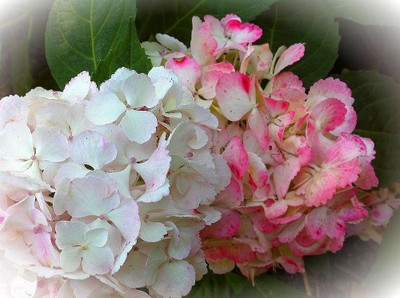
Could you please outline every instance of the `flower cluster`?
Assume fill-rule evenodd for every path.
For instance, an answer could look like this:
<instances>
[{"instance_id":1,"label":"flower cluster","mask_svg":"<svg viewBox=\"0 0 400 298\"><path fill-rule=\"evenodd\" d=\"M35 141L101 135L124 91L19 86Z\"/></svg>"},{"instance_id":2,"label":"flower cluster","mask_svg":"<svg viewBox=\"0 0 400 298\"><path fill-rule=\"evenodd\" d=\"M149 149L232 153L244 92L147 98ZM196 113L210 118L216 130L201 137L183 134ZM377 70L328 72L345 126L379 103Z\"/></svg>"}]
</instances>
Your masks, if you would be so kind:
<instances>
[{"instance_id":1,"label":"flower cluster","mask_svg":"<svg viewBox=\"0 0 400 298\"><path fill-rule=\"evenodd\" d=\"M28 297L95 297L113 295L127 297L146 297L147 293L135 289L147 287L151 295L179 297L187 294L194 283L206 273L205 257L201 247L200 230L216 216L209 207L216 195L230 183L230 169L222 156L211 152L212 131L217 128L218 120L209 110L196 105L193 97L181 83L173 72L159 66L146 75L122 68L98 88L85 71L72 79L62 93L36 88L23 97L9 96L0 100L0 138L3 144L0 149L0 231L1 293L5 296Z\"/></svg>"},{"instance_id":2,"label":"flower cluster","mask_svg":"<svg viewBox=\"0 0 400 298\"><path fill-rule=\"evenodd\" d=\"M400 183L396 183L390 188L383 188L367 193L362 194L360 197L361 202L365 205L369 215L362 220L362 221L355 224L349 225L347 231L348 235L358 235L363 240L372 240L380 243L382 239L382 234L394 212L394 211L400 207Z\"/></svg>"},{"instance_id":3,"label":"flower cluster","mask_svg":"<svg viewBox=\"0 0 400 298\"><path fill-rule=\"evenodd\" d=\"M203 247L210 268L217 273L229 272L237 265L245 276L251 279L256 275L278 265L282 266L287 272L294 273L304 270L303 256L338 251L343 245L347 225L358 222L368 215L368 210L360 199L360 190L368 190L379 184L371 164L375 154L373 141L353 134L357 119L350 89L338 79L329 78L320 80L311 86L307 92L298 76L284 69L303 58L306 47L302 44L295 44L289 47L281 46L274 55L267 44L253 45L262 35L262 30L256 25L242 22L238 16L230 14L220 20L206 15L203 21L194 16L190 49L174 38L163 34L156 35L157 42L144 42L143 46L155 65L163 65L174 72L192 93L199 105L209 108L219 120L219 131L214 133L214 141L211 150L225 158L233 174L228 187L218 194L212 206L221 213L221 220L211 225L207 225L201 232ZM381 202L385 210L389 208L385 202Z\"/></svg>"}]
</instances>

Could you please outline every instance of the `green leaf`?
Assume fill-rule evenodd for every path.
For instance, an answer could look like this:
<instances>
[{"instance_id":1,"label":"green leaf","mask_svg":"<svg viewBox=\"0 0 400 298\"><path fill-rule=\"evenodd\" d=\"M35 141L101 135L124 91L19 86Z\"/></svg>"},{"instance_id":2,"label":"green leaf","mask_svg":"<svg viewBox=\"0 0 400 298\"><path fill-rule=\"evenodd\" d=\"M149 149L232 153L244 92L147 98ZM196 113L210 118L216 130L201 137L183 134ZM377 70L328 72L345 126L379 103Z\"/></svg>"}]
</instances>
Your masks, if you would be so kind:
<instances>
[{"instance_id":1,"label":"green leaf","mask_svg":"<svg viewBox=\"0 0 400 298\"><path fill-rule=\"evenodd\" d=\"M248 21L253 19L265 10L277 0L182 0L174 0L170 1L160 0L138 0L138 12L137 21L140 40L144 41L157 33L163 33L168 34L177 38L188 45L190 40L192 25L192 17L197 16L202 17L208 14L212 15L217 18L221 18L230 13L239 15L243 21Z\"/></svg>"},{"instance_id":2,"label":"green leaf","mask_svg":"<svg viewBox=\"0 0 400 298\"><path fill-rule=\"evenodd\" d=\"M190 292L186 297L191 298L215 297L222 298L231 298L231 290L228 285L226 281L226 275L218 275L210 273L206 274L201 281L197 282Z\"/></svg>"},{"instance_id":3,"label":"green leaf","mask_svg":"<svg viewBox=\"0 0 400 298\"><path fill-rule=\"evenodd\" d=\"M136 0L104 0L100 1L88 0L56 0L50 13L46 31L46 55L52 74L61 88L74 76L86 69L95 78L101 78L108 77L120 66L117 62L119 58L113 57L124 57L124 51L133 51L137 49L137 39L129 19L134 21L136 13ZM136 43L128 49L122 49L123 39ZM138 51L137 57L133 54L129 56L141 60L145 59L143 51ZM108 61L112 65L105 65ZM129 64L135 66L134 62ZM147 69L138 69L142 71Z\"/></svg>"},{"instance_id":4,"label":"green leaf","mask_svg":"<svg viewBox=\"0 0 400 298\"><path fill-rule=\"evenodd\" d=\"M371 297L397 297L400 290L399 278L400 274L400 260L399 255L400 239L399 235L400 219L400 210L397 210L391 220L386 230L383 235L383 239L380 247L379 248L376 260L369 274L365 280L364 285Z\"/></svg>"},{"instance_id":5,"label":"green leaf","mask_svg":"<svg viewBox=\"0 0 400 298\"><path fill-rule=\"evenodd\" d=\"M271 298L280 297L303 298L309 297L303 292L297 289L266 274L260 276L255 279L255 288L249 283L237 297L250 297Z\"/></svg>"},{"instance_id":6,"label":"green leaf","mask_svg":"<svg viewBox=\"0 0 400 298\"><path fill-rule=\"evenodd\" d=\"M147 57L144 51L139 42L136 29L134 22L131 17L128 23L128 29L125 36L111 52L105 60L100 62L98 70L94 78L95 81L102 82L108 79L113 72L120 67L125 67L136 70L138 72L147 73L152 67L151 61Z\"/></svg>"},{"instance_id":7,"label":"green leaf","mask_svg":"<svg viewBox=\"0 0 400 298\"><path fill-rule=\"evenodd\" d=\"M379 1L375 0L331 0L325 2L333 11L336 17L348 19L352 21L366 25L395 26L400 26L399 12L400 8L399 2L396 0Z\"/></svg>"},{"instance_id":8,"label":"green leaf","mask_svg":"<svg viewBox=\"0 0 400 298\"><path fill-rule=\"evenodd\" d=\"M16 41L13 45L11 55L11 79L13 90L16 93L20 95L24 95L32 89L33 79L31 73L29 57L29 49L30 39L26 38L21 40Z\"/></svg>"},{"instance_id":9,"label":"green leaf","mask_svg":"<svg viewBox=\"0 0 400 298\"><path fill-rule=\"evenodd\" d=\"M391 186L392 182L400 181L400 122L398 121L400 113L400 86L390 77L382 75L374 71L348 71L340 77L352 90L355 101L354 107L357 113L358 119L357 125L355 133L365 137L371 138L375 143L376 159L372 162L380 182L379 186Z\"/></svg>"},{"instance_id":10,"label":"green leaf","mask_svg":"<svg viewBox=\"0 0 400 298\"><path fill-rule=\"evenodd\" d=\"M264 31L263 42L268 42L272 50L275 51L282 45L289 46L295 43L305 43L305 56L298 62L288 69L298 75L303 81L305 86L309 86L318 80L326 76L332 68L337 58L339 42L338 24L334 22L334 18L331 12L321 1L307 0L282 0L272 6L268 11L257 17L256 22Z\"/></svg>"},{"instance_id":11,"label":"green leaf","mask_svg":"<svg viewBox=\"0 0 400 298\"><path fill-rule=\"evenodd\" d=\"M240 297L263 298L288 297L299 298L304 298L308 297L305 293L282 282L266 274L261 275L255 279L255 287L246 279L242 276L233 273L229 273L222 275L217 275L209 272L201 281L197 282L190 293L187 297L194 298L201 298L205 297L210 298L223 298Z\"/></svg>"}]
</instances>

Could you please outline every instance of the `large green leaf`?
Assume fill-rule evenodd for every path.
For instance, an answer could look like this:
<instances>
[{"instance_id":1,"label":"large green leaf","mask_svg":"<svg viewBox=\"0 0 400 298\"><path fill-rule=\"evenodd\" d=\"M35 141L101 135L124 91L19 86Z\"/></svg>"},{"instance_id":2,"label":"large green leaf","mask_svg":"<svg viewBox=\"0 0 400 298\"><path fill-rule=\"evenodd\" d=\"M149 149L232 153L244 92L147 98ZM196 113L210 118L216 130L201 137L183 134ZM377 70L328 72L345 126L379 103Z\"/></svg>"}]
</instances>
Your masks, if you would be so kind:
<instances>
[{"instance_id":1,"label":"large green leaf","mask_svg":"<svg viewBox=\"0 0 400 298\"><path fill-rule=\"evenodd\" d=\"M255 287L248 280L243 277L233 273L229 273L222 275L217 275L210 272L199 282L196 283L191 292L187 297L194 298L200 298L204 297L213 298L249 297L254 298L268 298L283 297L304 298L308 297L305 293L297 289L266 274L261 275L255 279Z\"/></svg>"},{"instance_id":2,"label":"large green leaf","mask_svg":"<svg viewBox=\"0 0 400 298\"><path fill-rule=\"evenodd\" d=\"M374 71L350 71L343 74L341 78L352 89L355 100L354 107L358 116L358 120L355 133L365 137L371 138L375 143L376 157L373 164L380 182L380 186L390 186L393 182L400 181L400 123L399 119L400 111L400 86L390 77L382 75Z\"/></svg>"},{"instance_id":3,"label":"large green leaf","mask_svg":"<svg viewBox=\"0 0 400 298\"><path fill-rule=\"evenodd\" d=\"M305 56L289 69L301 77L307 87L316 81L326 76L332 68L336 60L337 56L340 37L338 33L338 24L334 22L334 18L332 13L321 1L309 0L282 0L275 4L267 11L261 15L256 19L256 23L260 25L264 31L263 41L268 42L272 50L276 51L280 46L284 45L289 46L295 43L305 43Z\"/></svg>"},{"instance_id":4,"label":"large green leaf","mask_svg":"<svg viewBox=\"0 0 400 298\"><path fill-rule=\"evenodd\" d=\"M126 57L126 51L137 53L131 56L138 60L146 60L144 53L141 49L130 20L134 20L136 13L136 0L103 0L99 1L89 0L56 0L50 13L46 31L46 56L53 75L61 88L74 76L80 72L86 70L95 78L105 78L114 72L118 67L125 66L129 67L136 66L136 71L143 72L149 71L147 62L134 64L119 57ZM131 46L127 48L120 47L124 39L131 41Z\"/></svg>"},{"instance_id":5,"label":"large green leaf","mask_svg":"<svg viewBox=\"0 0 400 298\"><path fill-rule=\"evenodd\" d=\"M177 38L188 45L190 40L192 25L192 17L195 16L203 17L205 15L210 14L218 18L222 18L227 14L233 13L239 15L243 21L251 20L268 8L273 3L277 0L182 0L173 0L169 1L161 0L138 0L138 16L137 16L139 36L142 41L146 40L157 33L163 33L168 34Z\"/></svg>"},{"instance_id":6,"label":"large green leaf","mask_svg":"<svg viewBox=\"0 0 400 298\"><path fill-rule=\"evenodd\" d=\"M348 19L362 24L369 25L394 26L400 26L400 17L399 19L400 4L398 0L387 0L383 1L373 0L331 0L325 2L331 8L337 18L338 17Z\"/></svg>"}]
</instances>

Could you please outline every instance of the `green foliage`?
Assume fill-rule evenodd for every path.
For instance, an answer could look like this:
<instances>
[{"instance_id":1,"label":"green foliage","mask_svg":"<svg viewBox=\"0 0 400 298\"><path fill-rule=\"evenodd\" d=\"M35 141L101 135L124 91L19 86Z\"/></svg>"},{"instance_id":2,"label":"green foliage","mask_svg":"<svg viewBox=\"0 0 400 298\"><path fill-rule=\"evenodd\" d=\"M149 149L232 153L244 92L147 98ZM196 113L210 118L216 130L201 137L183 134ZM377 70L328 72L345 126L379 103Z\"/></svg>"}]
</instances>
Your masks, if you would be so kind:
<instances>
[{"instance_id":1,"label":"green foliage","mask_svg":"<svg viewBox=\"0 0 400 298\"><path fill-rule=\"evenodd\" d=\"M392 182L400 181L400 124L399 120L400 110L400 86L394 82L392 78L380 74L374 71L348 71L340 77L352 89L355 100L354 107L357 113L358 119L357 125L355 133L365 137L371 138L375 143L376 157L373 164L380 182L380 186L391 186Z\"/></svg>"},{"instance_id":2,"label":"green foliage","mask_svg":"<svg viewBox=\"0 0 400 298\"><path fill-rule=\"evenodd\" d=\"M56 0L50 13L46 31L46 56L52 73L61 89L74 76L84 70L88 71L97 83L108 77L119 67L125 66L133 68L139 72L146 72L150 69L145 56L139 45L133 24L128 20L134 20L136 13L136 0L104 0L100 1L88 0ZM129 50L122 46L131 43ZM129 51L129 60L126 60L126 51ZM134 63L131 58L139 61Z\"/></svg>"},{"instance_id":3,"label":"green foliage","mask_svg":"<svg viewBox=\"0 0 400 298\"><path fill-rule=\"evenodd\" d=\"M400 26L399 11L400 7L400 3L396 0L376 1L378 0L331 0L326 2L327 6L333 11L336 17L348 19L352 21L366 25L395 26Z\"/></svg>"},{"instance_id":4,"label":"green foliage","mask_svg":"<svg viewBox=\"0 0 400 298\"><path fill-rule=\"evenodd\" d=\"M230 13L237 14L245 21L251 20L261 13L277 0L182 0L174 0L170 1L162 0L138 0L138 11L137 20L139 36L141 41L147 40L150 37L158 33L164 33L175 37L188 45L190 40L192 24L192 17L197 16L202 17L208 14L215 16L217 18L221 18Z\"/></svg>"},{"instance_id":5,"label":"green foliage","mask_svg":"<svg viewBox=\"0 0 400 298\"><path fill-rule=\"evenodd\" d=\"M298 75L303 81L305 86L309 86L316 81L326 76L332 68L337 58L340 37L338 31L338 24L334 22L334 17L332 13L321 1L307 0L281 0L264 13L257 17L256 22L263 30L263 42L268 42L271 48L274 52L282 45L290 46L295 43L305 43L305 55L302 59L289 69Z\"/></svg>"},{"instance_id":6,"label":"green foliage","mask_svg":"<svg viewBox=\"0 0 400 298\"><path fill-rule=\"evenodd\" d=\"M28 37L17 41L13 45L11 55L11 78L13 89L15 93L23 95L32 89L33 79L31 73L29 59L29 46L30 38Z\"/></svg>"},{"instance_id":7,"label":"green foliage","mask_svg":"<svg viewBox=\"0 0 400 298\"><path fill-rule=\"evenodd\" d=\"M278 280L268 275L264 275L260 276L255 279L255 287L248 280L243 277L233 273L229 273L222 275L217 275L210 272L200 281L196 283L189 295L186 297L193 298L200 298L204 297L213 298L230 298L235 297L268 298L283 297L304 298L308 297L305 293Z\"/></svg>"}]
</instances>

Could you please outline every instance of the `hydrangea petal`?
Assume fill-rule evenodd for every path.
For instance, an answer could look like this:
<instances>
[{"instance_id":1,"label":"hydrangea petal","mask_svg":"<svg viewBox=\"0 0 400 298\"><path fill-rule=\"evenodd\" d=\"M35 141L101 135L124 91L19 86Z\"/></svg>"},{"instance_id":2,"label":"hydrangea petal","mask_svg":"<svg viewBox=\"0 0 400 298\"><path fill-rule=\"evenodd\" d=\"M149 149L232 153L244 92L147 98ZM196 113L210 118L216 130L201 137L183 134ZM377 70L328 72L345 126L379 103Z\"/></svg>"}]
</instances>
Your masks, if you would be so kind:
<instances>
[{"instance_id":1,"label":"hydrangea petal","mask_svg":"<svg viewBox=\"0 0 400 298\"><path fill-rule=\"evenodd\" d=\"M313 107L322 101L328 98L336 98L345 104L350 106L354 103L354 99L351 95L352 93L345 83L338 79L329 78L323 79L318 81L311 86L308 95L307 104L311 107Z\"/></svg>"},{"instance_id":2,"label":"hydrangea petal","mask_svg":"<svg viewBox=\"0 0 400 298\"><path fill-rule=\"evenodd\" d=\"M117 150L115 145L111 143L103 137L100 133L92 131L86 131L75 137L71 143L71 158L76 162L82 164L86 164L91 166L95 169L100 169L115 159L117 155Z\"/></svg>"},{"instance_id":3,"label":"hydrangea petal","mask_svg":"<svg viewBox=\"0 0 400 298\"><path fill-rule=\"evenodd\" d=\"M130 199L126 199L117 208L113 210L108 213L107 217L118 229L122 234L126 241L131 242L135 241L138 236L140 227L140 221L138 208L137 203Z\"/></svg>"},{"instance_id":4,"label":"hydrangea petal","mask_svg":"<svg viewBox=\"0 0 400 298\"><path fill-rule=\"evenodd\" d=\"M33 139L33 143L36 148L36 156L41 160L45 160L55 162L59 162L63 161L69 157L69 145L67 139L61 131L51 129L43 128L37 128L32 135Z\"/></svg>"},{"instance_id":5,"label":"hydrangea petal","mask_svg":"<svg viewBox=\"0 0 400 298\"><path fill-rule=\"evenodd\" d=\"M169 262L163 263L160 267L158 271L157 277L152 287L159 295L163 295L167 292L170 297L179 297L187 295L190 291L195 282L195 271L192 265L191 265L186 261L175 261L173 262Z\"/></svg>"},{"instance_id":6,"label":"hydrangea petal","mask_svg":"<svg viewBox=\"0 0 400 298\"><path fill-rule=\"evenodd\" d=\"M71 272L76 271L79 267L81 263L82 254L82 250L81 247L67 247L61 251L60 260L62 269L66 272Z\"/></svg>"},{"instance_id":7,"label":"hydrangea petal","mask_svg":"<svg viewBox=\"0 0 400 298\"><path fill-rule=\"evenodd\" d=\"M0 148L0 158L13 159L30 159L33 155L33 142L31 133L29 129L26 124L15 122L11 122L4 127L0 129L0 138L3 144Z\"/></svg>"},{"instance_id":8,"label":"hydrangea petal","mask_svg":"<svg viewBox=\"0 0 400 298\"><path fill-rule=\"evenodd\" d=\"M89 229L84 223L76 222L58 221L55 227L56 233L56 243L59 248L62 249L69 246L73 246L78 245L84 243L85 239L85 234Z\"/></svg>"},{"instance_id":9,"label":"hydrangea petal","mask_svg":"<svg viewBox=\"0 0 400 298\"><path fill-rule=\"evenodd\" d=\"M134 74L126 79L123 85L122 89L127 101L130 107L135 108L147 107L150 108L154 107L158 102L155 93L155 89L150 79L147 75L143 74Z\"/></svg>"},{"instance_id":10,"label":"hydrangea petal","mask_svg":"<svg viewBox=\"0 0 400 298\"><path fill-rule=\"evenodd\" d=\"M274 70L274 74L277 74L282 70L288 66L289 66L300 60L304 55L304 53L305 49L304 44L299 43L297 44L292 45L284 51L275 66Z\"/></svg>"},{"instance_id":11,"label":"hydrangea petal","mask_svg":"<svg viewBox=\"0 0 400 298\"><path fill-rule=\"evenodd\" d=\"M130 140L140 144L142 144L148 141L156 130L157 124L157 119L153 113L145 111L127 110L127 111L121 122L121 124L127 136Z\"/></svg>"},{"instance_id":12,"label":"hydrangea petal","mask_svg":"<svg viewBox=\"0 0 400 298\"><path fill-rule=\"evenodd\" d=\"M108 92L98 92L87 102L85 113L87 118L93 123L97 125L110 124L117 120L120 115L125 111L126 107L114 93Z\"/></svg>"},{"instance_id":13,"label":"hydrangea petal","mask_svg":"<svg viewBox=\"0 0 400 298\"><path fill-rule=\"evenodd\" d=\"M82 252L82 267L83 271L92 275L102 274L106 274L110 272L113 268L114 256L110 248L108 247L100 247L90 246Z\"/></svg>"},{"instance_id":14,"label":"hydrangea petal","mask_svg":"<svg viewBox=\"0 0 400 298\"><path fill-rule=\"evenodd\" d=\"M153 153L148 160L144 162L139 164L133 164L133 168L138 172L143 179L146 185L146 191L152 191L160 187L164 184L166 180L166 176L170 166L171 158L168 154L168 150L163 147L158 147Z\"/></svg>"},{"instance_id":15,"label":"hydrangea petal","mask_svg":"<svg viewBox=\"0 0 400 298\"><path fill-rule=\"evenodd\" d=\"M233 173L237 178L241 179L248 169L249 165L249 158L247 153L244 147L241 138L235 135L230 141L223 153L223 157L225 158Z\"/></svg>"},{"instance_id":16,"label":"hydrangea petal","mask_svg":"<svg viewBox=\"0 0 400 298\"><path fill-rule=\"evenodd\" d=\"M232 73L225 74L220 78L216 86L216 98L221 109L224 115L228 120L235 121L239 120L254 107L253 103L250 100L250 90L252 82L250 78L244 74L236 72Z\"/></svg>"}]
</instances>

